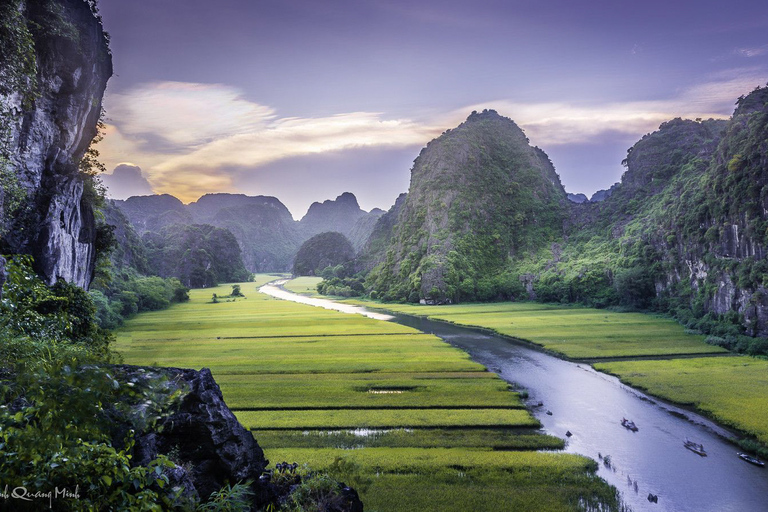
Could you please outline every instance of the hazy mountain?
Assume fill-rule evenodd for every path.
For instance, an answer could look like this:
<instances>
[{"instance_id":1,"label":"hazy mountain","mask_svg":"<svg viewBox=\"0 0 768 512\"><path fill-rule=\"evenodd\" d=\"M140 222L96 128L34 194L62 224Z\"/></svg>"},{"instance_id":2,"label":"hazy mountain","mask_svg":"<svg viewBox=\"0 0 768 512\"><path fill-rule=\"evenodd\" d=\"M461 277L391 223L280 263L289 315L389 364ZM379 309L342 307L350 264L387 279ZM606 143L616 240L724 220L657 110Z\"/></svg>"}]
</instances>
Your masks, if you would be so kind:
<instances>
[{"instance_id":1,"label":"hazy mountain","mask_svg":"<svg viewBox=\"0 0 768 512\"><path fill-rule=\"evenodd\" d=\"M241 250L244 263L247 269L252 272L286 271L291 269L295 255L303 242L319 232L338 231L352 239L356 248L362 247L370 234L376 221L384 212L377 209L367 213L360 208L354 195L346 192L335 199L313 204L301 221L295 221L286 207L277 198L266 196L251 196L225 193L207 194L187 206L171 195L136 196L123 201L114 202L124 213L138 233L157 232L167 226L174 225L208 224L229 230L235 237Z\"/></svg>"},{"instance_id":2,"label":"hazy mountain","mask_svg":"<svg viewBox=\"0 0 768 512\"><path fill-rule=\"evenodd\" d=\"M366 215L365 211L360 208L356 198L352 193L345 192L333 200L327 200L321 203L317 202L312 203L307 212L299 222L299 226L303 235L308 238L322 232L333 231L349 235L358 219Z\"/></svg>"}]
</instances>

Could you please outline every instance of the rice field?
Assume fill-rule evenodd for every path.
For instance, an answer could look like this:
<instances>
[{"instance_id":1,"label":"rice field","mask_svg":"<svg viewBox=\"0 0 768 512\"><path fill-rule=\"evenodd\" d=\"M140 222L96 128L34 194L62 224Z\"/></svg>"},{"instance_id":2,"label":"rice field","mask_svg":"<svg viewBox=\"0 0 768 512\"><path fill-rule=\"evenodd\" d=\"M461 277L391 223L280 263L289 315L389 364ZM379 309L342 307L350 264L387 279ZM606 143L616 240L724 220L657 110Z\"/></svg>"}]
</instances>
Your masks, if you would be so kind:
<instances>
[{"instance_id":1,"label":"rice field","mask_svg":"<svg viewBox=\"0 0 768 512\"><path fill-rule=\"evenodd\" d=\"M764 445L768 445L768 361L745 356L727 357L679 357L683 355L730 355L726 350L704 343L704 336L686 334L682 326L669 319L641 313L620 313L581 307L532 303L501 303L431 306L353 301L371 307L491 330L506 336L528 341L567 358L589 360L596 369L615 375L628 384L670 401L689 406L721 423L754 437ZM627 358L627 361L599 361L607 358ZM638 357L659 359L630 360Z\"/></svg>"},{"instance_id":2,"label":"rice field","mask_svg":"<svg viewBox=\"0 0 768 512\"><path fill-rule=\"evenodd\" d=\"M642 313L622 313L574 306L552 305L533 303L502 303L430 306L407 304L385 304L357 301L355 302L396 312L427 317L466 326L479 327L507 336L531 342L559 355L572 359L596 359L620 357L659 356L724 353L724 349L705 343L702 335L685 334L684 327L670 319Z\"/></svg>"},{"instance_id":3,"label":"rice field","mask_svg":"<svg viewBox=\"0 0 768 512\"><path fill-rule=\"evenodd\" d=\"M250 428L272 462L293 461L333 472L343 460L355 473L335 476L358 487L367 511L580 510L585 503L606 504L606 510L618 509L616 490L595 476L596 463L587 458L552 451L563 447L563 440L537 432L539 422L524 408L519 395L494 374L470 360L467 354L434 337L400 325L274 299L258 293L258 287L276 277L258 275L255 283L240 283L245 298L227 298L232 285L190 291L190 301L162 311L139 315L116 333L116 347L128 364L211 368L227 402L245 427ZM315 287L311 282L298 280L287 287L297 289ZM219 303L211 301L215 292Z\"/></svg>"},{"instance_id":4,"label":"rice field","mask_svg":"<svg viewBox=\"0 0 768 512\"><path fill-rule=\"evenodd\" d=\"M693 406L718 421L754 436L764 445L768 445L768 360L739 356L724 358L700 358L669 360L606 362L594 365L596 369L617 375L623 382L647 391L654 395L679 403Z\"/></svg>"}]
</instances>

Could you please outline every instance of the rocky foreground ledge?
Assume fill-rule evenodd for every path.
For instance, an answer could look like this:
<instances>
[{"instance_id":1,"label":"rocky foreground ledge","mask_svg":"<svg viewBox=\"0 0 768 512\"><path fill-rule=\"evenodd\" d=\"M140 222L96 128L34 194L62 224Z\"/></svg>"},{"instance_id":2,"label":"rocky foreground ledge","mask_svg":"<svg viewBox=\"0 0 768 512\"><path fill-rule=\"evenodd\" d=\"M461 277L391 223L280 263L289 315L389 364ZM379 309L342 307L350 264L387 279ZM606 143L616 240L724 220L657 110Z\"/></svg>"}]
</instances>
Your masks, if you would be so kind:
<instances>
[{"instance_id":1,"label":"rocky foreground ledge","mask_svg":"<svg viewBox=\"0 0 768 512\"><path fill-rule=\"evenodd\" d=\"M271 503L279 505L298 483L288 486L274 485L266 468L269 463L252 433L242 426L224 401L220 388L207 367L199 371L189 369L144 367L117 365L115 369L117 381L143 388L152 380L164 381L162 388L170 394L180 389L184 394L173 412L162 419L151 430L136 434L133 460L135 465L146 465L159 455L169 456L178 466L168 472L170 488L182 486L186 496L197 496L204 499L228 484L251 481L254 495L253 510L259 510ZM337 507L327 512L363 512L363 505L355 491L340 482L338 491L342 497Z\"/></svg>"}]
</instances>

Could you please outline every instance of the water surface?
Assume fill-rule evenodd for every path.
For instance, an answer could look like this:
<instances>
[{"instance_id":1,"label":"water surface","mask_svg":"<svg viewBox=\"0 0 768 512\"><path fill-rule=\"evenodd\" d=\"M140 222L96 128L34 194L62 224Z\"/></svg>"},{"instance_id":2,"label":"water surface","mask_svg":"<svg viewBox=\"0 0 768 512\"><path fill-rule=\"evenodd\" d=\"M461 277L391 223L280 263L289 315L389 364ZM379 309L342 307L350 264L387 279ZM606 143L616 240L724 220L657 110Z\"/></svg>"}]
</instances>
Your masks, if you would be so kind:
<instances>
[{"instance_id":1,"label":"water surface","mask_svg":"<svg viewBox=\"0 0 768 512\"><path fill-rule=\"evenodd\" d=\"M700 416L650 397L587 365L565 361L511 340L442 322L404 315L385 316L394 321L440 337L449 343L469 353L472 359L482 364L508 382L527 390L533 414L540 420L546 432L566 440L565 451L589 456L600 463L598 474L621 491L625 501L635 511L725 512L768 512L768 470L747 464L736 456L737 447L723 438L734 438L727 430ZM365 308L340 304L324 299L303 297L272 286L265 286L260 290L276 297L324 307L343 306L343 311L371 315ZM703 458L683 447L685 438L703 444L708 456ZM640 431L631 432L620 425L622 418L633 419ZM650 503L647 499L649 492L659 496L658 503ZM602 462L610 455L610 468Z\"/></svg>"}]
</instances>

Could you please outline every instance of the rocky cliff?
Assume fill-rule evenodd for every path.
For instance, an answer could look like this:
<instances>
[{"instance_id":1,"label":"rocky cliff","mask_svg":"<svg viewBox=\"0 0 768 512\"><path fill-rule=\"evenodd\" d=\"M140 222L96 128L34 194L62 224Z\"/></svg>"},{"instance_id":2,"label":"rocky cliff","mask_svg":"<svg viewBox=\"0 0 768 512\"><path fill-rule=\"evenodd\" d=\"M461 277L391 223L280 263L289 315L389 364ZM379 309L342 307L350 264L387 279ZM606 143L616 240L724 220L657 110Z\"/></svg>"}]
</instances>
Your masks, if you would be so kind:
<instances>
[{"instance_id":1,"label":"rocky cliff","mask_svg":"<svg viewBox=\"0 0 768 512\"><path fill-rule=\"evenodd\" d=\"M415 162L408 196L399 209L394 227L390 212L380 219L360 264L379 263L368 276L367 286L382 298L417 300L528 298L559 302L579 302L598 307L613 305L670 312L689 327L722 337L726 346L738 345L740 334L768 337L768 88L759 88L740 100L731 120L673 120L662 124L657 132L646 135L629 150L621 182L587 200L581 195L566 196L544 152L528 146L523 134L513 123L491 111L472 115L464 124L429 143Z\"/></svg>"},{"instance_id":2,"label":"rocky cliff","mask_svg":"<svg viewBox=\"0 0 768 512\"><path fill-rule=\"evenodd\" d=\"M269 503L272 494L268 483L259 480L269 462L251 433L240 424L224 402L220 389L208 369L197 370L170 368L142 368L130 366L116 367L117 378L134 386L147 386L150 381L162 378L167 380L168 394L178 389L183 391L184 395L177 409L163 419L161 424L151 431L137 433L132 462L136 465L146 465L159 455L171 455L177 467L169 471L170 487L182 486L185 494L205 499L228 483L252 481L256 507Z\"/></svg>"},{"instance_id":3,"label":"rocky cliff","mask_svg":"<svg viewBox=\"0 0 768 512\"><path fill-rule=\"evenodd\" d=\"M304 217L300 220L299 225L303 235L307 239L319 233L332 231L341 233L348 237L359 218L366 216L366 212L360 208L356 198L351 192L345 192L333 200L327 200L321 203L317 202L312 203Z\"/></svg>"},{"instance_id":4,"label":"rocky cliff","mask_svg":"<svg viewBox=\"0 0 768 512\"><path fill-rule=\"evenodd\" d=\"M423 298L434 301L483 300L509 295L509 291L497 288L494 279L504 271L509 259L530 251L562 235L566 194L547 156L539 149L531 146L520 128L512 121L491 110L471 114L465 123L429 143L414 162L409 190L398 216L384 262L374 269L369 281L378 292L386 298L416 300Z\"/></svg>"},{"instance_id":5,"label":"rocky cliff","mask_svg":"<svg viewBox=\"0 0 768 512\"><path fill-rule=\"evenodd\" d=\"M188 225L194 223L208 224L229 230L236 238L241 249L243 261L247 269L252 272L288 271L301 244L316 234L331 231L339 231L350 237L356 248L362 247L373 229L376 221L384 212L376 209L368 213L360 208L354 195L346 192L333 200L313 204L301 221L294 221L289 211L277 198L266 196L249 196L241 194L215 193L202 196L198 201L185 205L175 197L168 195L137 196L114 202L125 214L139 233L158 231L167 226L174 224Z\"/></svg>"},{"instance_id":6,"label":"rocky cliff","mask_svg":"<svg viewBox=\"0 0 768 512\"><path fill-rule=\"evenodd\" d=\"M3 252L33 254L38 270L50 284L59 277L86 289L89 285L94 272L96 231L92 201L87 182L78 172L78 165L97 132L102 96L112 71L111 57L100 20L88 3L82 0L62 0L55 2L20 1L5 4L3 15L4 43L13 42L13 37L26 33L30 37L14 45L13 52L0 56L0 68L5 79L0 101L9 130L3 144L3 174L0 210L4 222L1 248ZM16 86L9 76L17 77ZM19 56L24 65L19 67Z\"/></svg>"}]
</instances>

